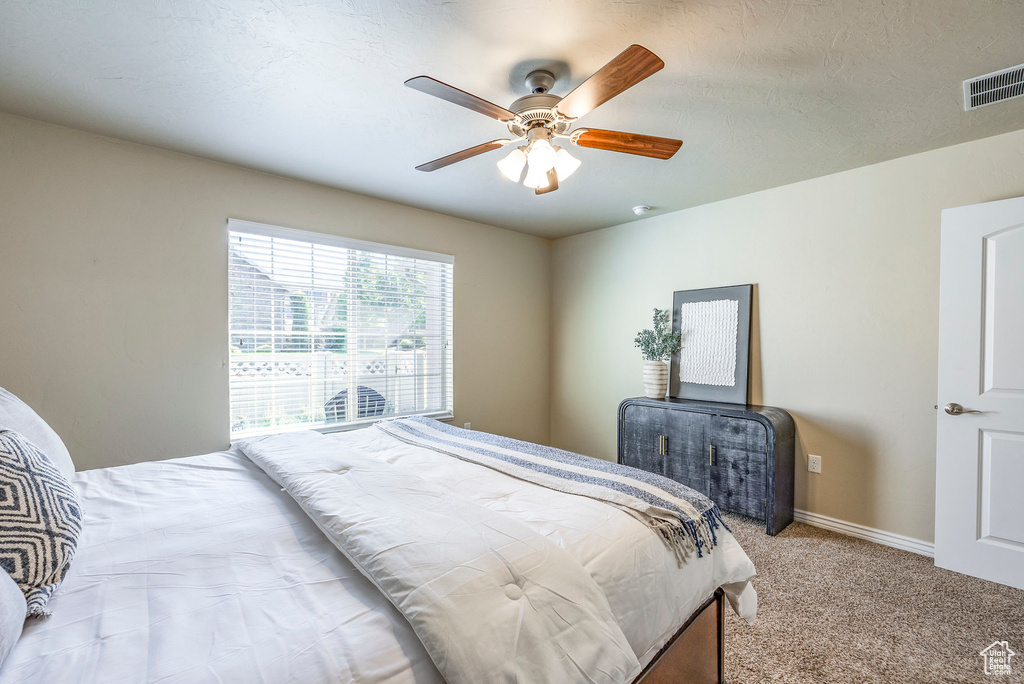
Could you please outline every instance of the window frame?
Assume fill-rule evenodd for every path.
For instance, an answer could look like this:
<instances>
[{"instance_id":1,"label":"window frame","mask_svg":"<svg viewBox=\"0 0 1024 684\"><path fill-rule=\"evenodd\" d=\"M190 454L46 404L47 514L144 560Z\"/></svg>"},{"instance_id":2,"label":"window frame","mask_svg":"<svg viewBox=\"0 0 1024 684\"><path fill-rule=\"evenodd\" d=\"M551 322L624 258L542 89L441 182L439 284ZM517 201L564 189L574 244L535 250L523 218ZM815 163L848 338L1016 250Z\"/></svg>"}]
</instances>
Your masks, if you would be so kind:
<instances>
[{"instance_id":1,"label":"window frame","mask_svg":"<svg viewBox=\"0 0 1024 684\"><path fill-rule=\"evenodd\" d=\"M225 245L229 245L231 232L236 232L309 243L378 254L431 261L451 266L451 282L447 285L451 292L451 306L442 327L453 332L447 343L448 348L454 346L454 324L455 314L454 291L454 255L380 243L335 235L285 227L229 217L225 234ZM229 267L227 276L228 360L228 385L229 412L228 429L231 442L262 436L307 430L312 430L325 434L350 431L367 427L379 421L408 416L424 416L448 422L454 420L454 354L446 352L441 355L442 369L441 391L444 402L449 408L439 410L406 412L350 420L324 425L297 423L292 426L279 425L245 430L244 433L231 431L231 384L230 380L231 336L231 276ZM230 253L225 263L230 264Z\"/></svg>"}]
</instances>

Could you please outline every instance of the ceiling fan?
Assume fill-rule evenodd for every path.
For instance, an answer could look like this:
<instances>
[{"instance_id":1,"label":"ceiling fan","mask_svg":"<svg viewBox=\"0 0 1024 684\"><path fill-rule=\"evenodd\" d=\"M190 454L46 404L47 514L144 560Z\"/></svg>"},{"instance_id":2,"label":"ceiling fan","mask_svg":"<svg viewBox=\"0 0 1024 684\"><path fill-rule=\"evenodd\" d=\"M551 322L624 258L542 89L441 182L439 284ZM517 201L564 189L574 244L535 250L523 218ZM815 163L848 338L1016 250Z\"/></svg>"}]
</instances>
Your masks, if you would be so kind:
<instances>
[{"instance_id":1,"label":"ceiling fan","mask_svg":"<svg viewBox=\"0 0 1024 684\"><path fill-rule=\"evenodd\" d=\"M417 170L430 172L495 149L524 142L496 164L502 174L511 181L518 183L526 166L527 172L523 184L541 194L553 191L580 166L581 162L553 142L564 138L576 146L615 151L666 160L672 157L683 143L679 140L607 130L580 128L569 130L580 117L663 68L665 63L648 49L638 45L631 45L563 98L548 92L555 82L554 74L544 70L531 71L525 79L531 93L515 101L507 109L427 76L418 76L405 81L406 86L472 110L506 124L513 137L493 140L417 166Z\"/></svg>"}]
</instances>

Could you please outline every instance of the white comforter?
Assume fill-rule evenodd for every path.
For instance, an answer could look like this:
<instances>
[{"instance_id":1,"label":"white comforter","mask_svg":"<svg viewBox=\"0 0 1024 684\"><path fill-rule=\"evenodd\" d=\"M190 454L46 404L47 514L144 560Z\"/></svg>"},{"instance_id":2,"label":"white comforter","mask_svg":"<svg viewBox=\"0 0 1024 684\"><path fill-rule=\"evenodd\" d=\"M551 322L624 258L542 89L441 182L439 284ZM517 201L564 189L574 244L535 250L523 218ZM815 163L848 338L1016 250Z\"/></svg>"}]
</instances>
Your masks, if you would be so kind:
<instances>
[{"instance_id":1,"label":"white comforter","mask_svg":"<svg viewBox=\"0 0 1024 684\"><path fill-rule=\"evenodd\" d=\"M86 514L83 542L68 578L52 602L53 618L32 622L0 672L0 684L19 682L295 682L434 683L443 681L406 619L352 566L285 492L236 451L209 455L78 473L75 480ZM753 620L756 596L747 582L755 571L730 534L723 534L714 552L679 569L671 553L642 523L603 503L552 491L418 448L384 443L369 430L331 437L370 457L411 467L424 479L470 497L473 503L516 520L563 548L585 568L608 599L609 607L641 664L645 664L702 600L722 584L742 616Z\"/></svg>"},{"instance_id":2,"label":"white comforter","mask_svg":"<svg viewBox=\"0 0 1024 684\"><path fill-rule=\"evenodd\" d=\"M579 563L556 544L512 518L479 505L448 487L428 482L410 468L393 465L312 431L263 438L239 447L290 493L332 541L405 615L448 684L591 682L595 684L626 684L640 672L639 663L615 619L602 590ZM380 437L400 443L388 434Z\"/></svg>"}]
</instances>

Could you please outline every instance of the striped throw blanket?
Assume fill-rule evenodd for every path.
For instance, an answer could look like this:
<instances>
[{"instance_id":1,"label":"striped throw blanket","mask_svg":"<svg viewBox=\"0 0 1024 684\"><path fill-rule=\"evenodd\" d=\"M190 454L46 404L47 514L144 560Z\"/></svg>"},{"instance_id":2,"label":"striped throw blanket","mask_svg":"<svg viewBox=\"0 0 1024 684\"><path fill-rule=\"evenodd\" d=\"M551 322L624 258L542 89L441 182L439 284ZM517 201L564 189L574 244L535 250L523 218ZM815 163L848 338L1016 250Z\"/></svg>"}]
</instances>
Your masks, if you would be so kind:
<instances>
[{"instance_id":1,"label":"striped throw blanket","mask_svg":"<svg viewBox=\"0 0 1024 684\"><path fill-rule=\"evenodd\" d=\"M411 417L377 422L374 427L405 443L426 448L499 471L513 477L555 490L603 501L628 513L655 531L674 552L681 566L694 551L700 557L717 544L716 530L721 526L728 530L715 503L693 489L662 476L633 468L553 448L481 432L460 429L432 419Z\"/></svg>"}]
</instances>

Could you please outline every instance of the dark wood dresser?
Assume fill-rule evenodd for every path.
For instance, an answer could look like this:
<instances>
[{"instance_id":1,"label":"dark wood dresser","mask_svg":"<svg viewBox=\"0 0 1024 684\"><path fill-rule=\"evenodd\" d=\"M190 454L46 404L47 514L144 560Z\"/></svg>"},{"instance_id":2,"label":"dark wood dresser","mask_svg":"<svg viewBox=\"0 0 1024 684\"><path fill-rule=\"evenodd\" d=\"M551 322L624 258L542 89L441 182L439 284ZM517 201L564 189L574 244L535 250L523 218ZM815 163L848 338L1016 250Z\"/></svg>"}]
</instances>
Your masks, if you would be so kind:
<instances>
[{"instance_id":1,"label":"dark wood dresser","mask_svg":"<svg viewBox=\"0 0 1024 684\"><path fill-rule=\"evenodd\" d=\"M620 463L663 475L682 483L710 497L721 509L764 520L767 534L775 535L793 521L795 442L795 424L789 413L782 409L752 405L727 404L681 399L654 399L639 397L624 400L618 408L618 459Z\"/></svg>"}]
</instances>

